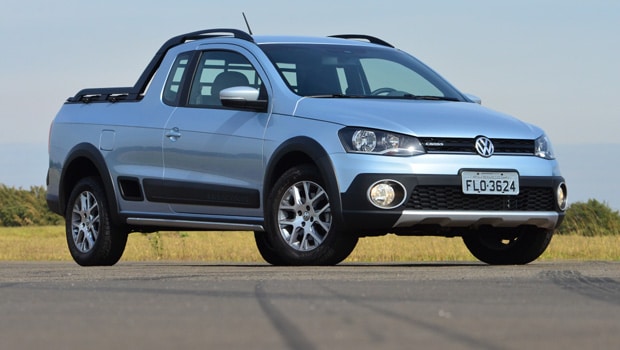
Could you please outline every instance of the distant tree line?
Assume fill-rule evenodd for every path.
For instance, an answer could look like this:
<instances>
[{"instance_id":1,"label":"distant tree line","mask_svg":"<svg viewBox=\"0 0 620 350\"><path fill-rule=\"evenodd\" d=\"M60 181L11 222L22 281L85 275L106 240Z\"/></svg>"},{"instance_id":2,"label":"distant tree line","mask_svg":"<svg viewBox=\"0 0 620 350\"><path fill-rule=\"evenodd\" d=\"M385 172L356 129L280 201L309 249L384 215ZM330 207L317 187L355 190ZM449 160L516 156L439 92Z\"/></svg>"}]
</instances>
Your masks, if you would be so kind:
<instances>
[{"instance_id":1,"label":"distant tree line","mask_svg":"<svg viewBox=\"0 0 620 350\"><path fill-rule=\"evenodd\" d=\"M53 213L48 209L46 201L46 189L42 186L34 186L29 189L18 189L0 184L0 226L58 225L63 223L63 218ZM606 203L591 199L586 202L575 202L569 206L563 223L556 234L575 234L587 236L615 235L620 233L620 213L611 209Z\"/></svg>"},{"instance_id":2,"label":"distant tree line","mask_svg":"<svg viewBox=\"0 0 620 350\"><path fill-rule=\"evenodd\" d=\"M22 189L18 189L0 184L0 226L18 226L41 225L54 225L62 223L62 217L53 213L48 209L46 201L46 189L42 186L33 186L28 190Z\"/></svg>"},{"instance_id":3,"label":"distant tree line","mask_svg":"<svg viewBox=\"0 0 620 350\"><path fill-rule=\"evenodd\" d=\"M558 234L576 234L586 236L594 236L613 235L620 234L620 213L611 209L606 203L598 201L594 199L590 199L586 202L576 202L570 205L568 209L563 223L557 231Z\"/></svg>"}]
</instances>

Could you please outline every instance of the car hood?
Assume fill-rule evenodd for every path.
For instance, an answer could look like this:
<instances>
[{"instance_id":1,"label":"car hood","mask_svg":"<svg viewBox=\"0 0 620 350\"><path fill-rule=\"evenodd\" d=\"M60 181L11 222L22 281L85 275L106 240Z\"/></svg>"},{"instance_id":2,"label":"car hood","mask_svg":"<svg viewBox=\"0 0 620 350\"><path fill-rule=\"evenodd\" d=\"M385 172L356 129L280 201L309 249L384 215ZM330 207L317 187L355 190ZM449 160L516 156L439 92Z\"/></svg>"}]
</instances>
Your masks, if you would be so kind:
<instances>
[{"instance_id":1,"label":"car hood","mask_svg":"<svg viewBox=\"0 0 620 350\"><path fill-rule=\"evenodd\" d=\"M438 137L471 138L482 135L493 138L526 139L534 139L542 135L543 131L539 128L508 115L500 113L474 103L442 101L381 99L337 98L303 98L298 101L294 116L321 120L336 123L347 126L355 126L379 129L422 137Z\"/></svg>"}]
</instances>

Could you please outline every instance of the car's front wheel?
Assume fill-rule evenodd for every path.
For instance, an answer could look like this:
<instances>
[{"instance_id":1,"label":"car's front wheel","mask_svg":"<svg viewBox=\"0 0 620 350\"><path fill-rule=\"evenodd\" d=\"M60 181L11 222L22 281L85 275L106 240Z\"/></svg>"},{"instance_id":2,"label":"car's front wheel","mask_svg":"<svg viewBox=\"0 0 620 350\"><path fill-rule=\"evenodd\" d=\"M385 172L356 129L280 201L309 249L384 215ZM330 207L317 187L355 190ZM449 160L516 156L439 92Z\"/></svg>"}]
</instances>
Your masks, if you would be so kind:
<instances>
[{"instance_id":1,"label":"car's front wheel","mask_svg":"<svg viewBox=\"0 0 620 350\"><path fill-rule=\"evenodd\" d=\"M332 202L324 184L315 167L308 165L304 165L290 168L278 180L271 191L266 204L266 232L259 232L255 234L256 243L260 253L267 262L276 265L331 265L339 263L351 253L358 241L358 237L343 230L333 211Z\"/></svg>"},{"instance_id":2,"label":"car's front wheel","mask_svg":"<svg viewBox=\"0 0 620 350\"><path fill-rule=\"evenodd\" d=\"M526 227L511 230L496 232L492 230L484 230L473 232L463 236L463 240L466 246L475 257L484 262L493 265L517 265L530 263L536 259L545 251L549 244L553 235L554 231L545 229Z\"/></svg>"},{"instance_id":3,"label":"car's front wheel","mask_svg":"<svg viewBox=\"0 0 620 350\"><path fill-rule=\"evenodd\" d=\"M74 260L81 266L113 265L121 258L126 245L128 232L112 225L109 215L109 211L104 190L99 179L95 177L88 177L80 180L73 189L69 198L65 216L66 226L66 236L69 249Z\"/></svg>"}]
</instances>

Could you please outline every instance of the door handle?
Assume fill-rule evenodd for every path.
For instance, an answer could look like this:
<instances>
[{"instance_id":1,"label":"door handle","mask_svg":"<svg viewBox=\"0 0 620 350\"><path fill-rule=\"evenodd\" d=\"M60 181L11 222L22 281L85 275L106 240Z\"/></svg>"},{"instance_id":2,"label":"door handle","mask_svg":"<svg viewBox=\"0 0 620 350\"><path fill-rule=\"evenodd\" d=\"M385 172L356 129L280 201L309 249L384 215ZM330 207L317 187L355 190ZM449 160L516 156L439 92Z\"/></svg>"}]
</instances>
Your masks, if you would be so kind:
<instances>
[{"instance_id":1,"label":"door handle","mask_svg":"<svg viewBox=\"0 0 620 350\"><path fill-rule=\"evenodd\" d=\"M181 136L181 135L180 131L178 127L175 127L171 129L167 131L166 130L165 136L174 142L178 140Z\"/></svg>"}]
</instances>

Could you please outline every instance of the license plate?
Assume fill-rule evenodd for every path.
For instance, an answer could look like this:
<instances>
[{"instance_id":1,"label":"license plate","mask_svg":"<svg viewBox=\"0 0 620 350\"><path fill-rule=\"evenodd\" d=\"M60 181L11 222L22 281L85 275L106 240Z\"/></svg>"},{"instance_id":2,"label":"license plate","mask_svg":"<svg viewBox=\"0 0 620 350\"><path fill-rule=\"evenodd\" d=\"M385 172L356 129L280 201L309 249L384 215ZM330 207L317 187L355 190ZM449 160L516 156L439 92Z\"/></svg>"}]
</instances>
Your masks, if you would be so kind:
<instances>
[{"instance_id":1,"label":"license plate","mask_svg":"<svg viewBox=\"0 0 620 350\"><path fill-rule=\"evenodd\" d=\"M461 173L462 181L462 190L464 194L495 195L515 195L519 194L519 175L515 172L494 172L472 171L464 171Z\"/></svg>"}]
</instances>

